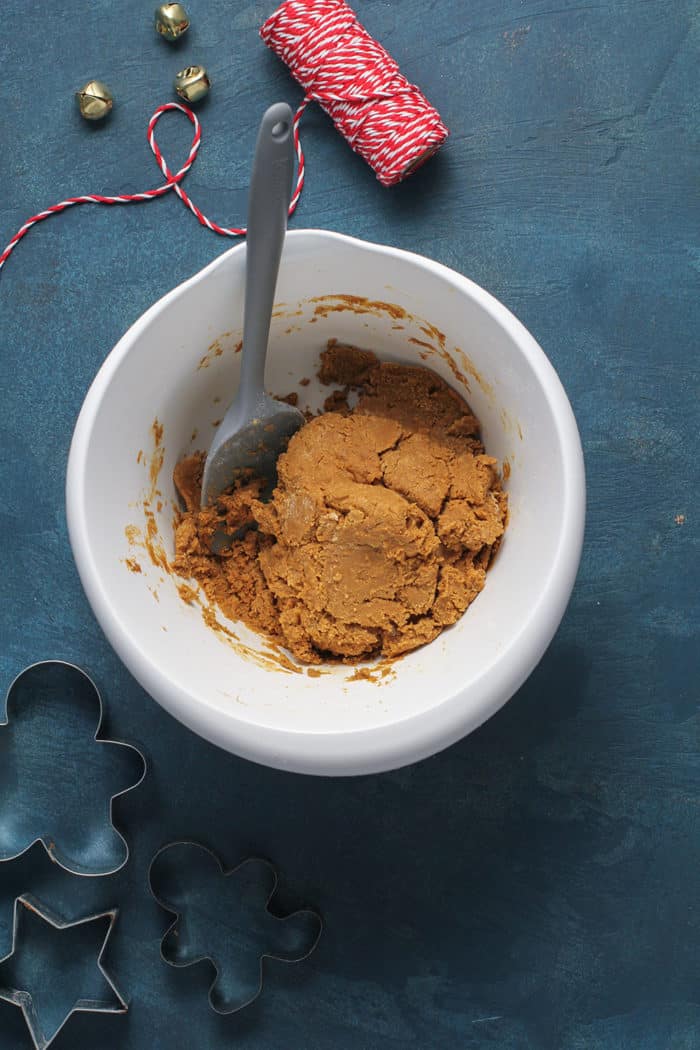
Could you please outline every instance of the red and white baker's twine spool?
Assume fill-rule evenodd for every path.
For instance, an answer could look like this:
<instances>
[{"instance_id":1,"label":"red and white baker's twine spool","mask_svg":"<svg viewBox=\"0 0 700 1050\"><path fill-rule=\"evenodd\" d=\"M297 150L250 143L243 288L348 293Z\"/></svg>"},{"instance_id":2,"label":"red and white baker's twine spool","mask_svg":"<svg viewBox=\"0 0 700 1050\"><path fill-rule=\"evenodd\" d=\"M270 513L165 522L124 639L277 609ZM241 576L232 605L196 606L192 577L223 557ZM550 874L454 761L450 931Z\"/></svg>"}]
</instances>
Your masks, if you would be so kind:
<instances>
[{"instance_id":1,"label":"red and white baker's twine spool","mask_svg":"<svg viewBox=\"0 0 700 1050\"><path fill-rule=\"evenodd\" d=\"M395 185L418 167L442 145L449 133L437 112L417 87L410 84L400 72L396 62L359 22L354 12L344 0L286 0L260 29L261 38L285 63L305 91L305 99L297 114L297 121L308 101L316 101L324 108L350 146L368 162L384 186Z\"/></svg>"},{"instance_id":2,"label":"red and white baker's twine spool","mask_svg":"<svg viewBox=\"0 0 700 1050\"><path fill-rule=\"evenodd\" d=\"M113 205L145 202L162 196L172 190L195 216L202 225L220 235L232 237L245 235L246 227L223 227L209 220L191 199L181 185L181 181L193 165L201 143L201 129L199 119L189 107L175 102L169 102L159 107L149 121L147 132L148 143L167 182L155 188L141 193L110 196L91 194L66 199L34 215L20 227L0 256L0 270L19 242L34 225L75 205L88 204L102 204ZM155 136L155 128L162 115L172 110L182 112L190 121L194 128L194 134L188 158L183 166L174 175L163 157ZM301 112L297 112L294 123L294 142L298 160L298 169L296 185L289 207L289 215L295 210L304 184L304 159L299 137L298 122Z\"/></svg>"}]
</instances>

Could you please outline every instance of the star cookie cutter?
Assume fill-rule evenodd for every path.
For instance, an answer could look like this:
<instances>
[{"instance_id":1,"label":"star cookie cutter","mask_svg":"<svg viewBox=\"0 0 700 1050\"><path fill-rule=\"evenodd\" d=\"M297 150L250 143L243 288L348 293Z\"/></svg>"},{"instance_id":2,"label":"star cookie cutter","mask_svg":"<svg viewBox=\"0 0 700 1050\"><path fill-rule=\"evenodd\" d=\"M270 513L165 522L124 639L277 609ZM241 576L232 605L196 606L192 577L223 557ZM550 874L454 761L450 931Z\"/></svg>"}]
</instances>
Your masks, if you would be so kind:
<instances>
[{"instance_id":1,"label":"star cookie cutter","mask_svg":"<svg viewBox=\"0 0 700 1050\"><path fill-rule=\"evenodd\" d=\"M72 874L87 876L113 875L129 860L129 846L113 822L113 801L139 786L146 773L146 759L140 750L131 744L99 737L104 713L102 697L93 680L80 667L63 661L49 660L29 665L13 680L6 694L4 711L0 706L0 862L20 858L35 842L41 842L53 862ZM136 756L142 768L137 779L121 790L111 792L108 805L100 808L100 787L90 781L101 777L109 790L134 774L126 768L133 765Z\"/></svg>"},{"instance_id":2,"label":"star cookie cutter","mask_svg":"<svg viewBox=\"0 0 700 1050\"><path fill-rule=\"evenodd\" d=\"M174 918L161 940L161 957L166 964L180 969L206 961L212 965L215 973L208 992L209 1005L217 1014L226 1015L239 1011L258 998L264 986L264 960L268 958L291 963L305 960L317 946L323 926L320 916L312 909L301 909L283 917L273 914L269 907L278 887L278 873L268 861L250 857L228 871L211 850L195 842L179 841L164 846L155 854L149 869L149 883L154 900Z\"/></svg>"},{"instance_id":3,"label":"star cookie cutter","mask_svg":"<svg viewBox=\"0 0 700 1050\"><path fill-rule=\"evenodd\" d=\"M118 913L116 909L98 913L72 921L65 920L44 906L35 898L29 895L21 895L15 899L11 950L0 962L0 999L19 1007L23 1013L35 1050L46 1050L75 1012L122 1014L128 1011L128 1001L120 992L102 962ZM34 978L40 981L35 993L25 986L32 983L24 980L22 953L17 942L27 937L24 926L31 917L37 918L58 934L58 940L72 930L73 936L67 935L70 941L78 940L86 927L101 920L109 920L96 961L96 969L102 977L101 989L105 982L112 994L109 1000L102 997L76 998L66 1013L49 1001L51 995L57 995L58 982L71 975L74 967L56 968L52 957L52 980L46 980L40 964L32 966ZM74 944L64 944L63 950L66 959L76 960ZM9 971L14 983L5 984L4 971ZM42 1014L49 1022L49 1035L45 1030ZM14 984L18 977L22 977L17 988Z\"/></svg>"}]
</instances>

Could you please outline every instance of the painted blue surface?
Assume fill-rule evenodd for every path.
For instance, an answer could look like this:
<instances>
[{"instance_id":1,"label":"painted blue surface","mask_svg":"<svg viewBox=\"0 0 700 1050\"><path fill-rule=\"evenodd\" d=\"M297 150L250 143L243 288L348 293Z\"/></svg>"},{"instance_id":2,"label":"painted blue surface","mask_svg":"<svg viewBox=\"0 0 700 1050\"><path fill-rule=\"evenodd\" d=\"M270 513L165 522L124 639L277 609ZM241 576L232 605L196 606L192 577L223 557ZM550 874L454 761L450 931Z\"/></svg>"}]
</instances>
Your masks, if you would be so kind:
<instances>
[{"instance_id":1,"label":"painted blue surface","mask_svg":"<svg viewBox=\"0 0 700 1050\"><path fill-rule=\"evenodd\" d=\"M58 870L39 846L0 870L0 958L8 949L13 895L30 891L68 917L117 905L122 909L105 961L132 1002L127 1017L73 1017L54 1047L185 1050L231 1046L293 1050L499 1048L506 1050L694 1050L700 1046L700 780L697 497L699 477L697 332L700 320L700 201L697 142L698 0L644 0L552 5L543 0L357 0L358 13L438 106L453 134L446 149L403 186L385 191L317 111L304 118L309 181L292 225L332 228L419 251L467 273L510 306L540 341L562 377L579 420L589 472L589 516L582 569L568 614L544 661L517 697L479 732L434 759L393 774L331 783L264 770L218 751L181 729L147 697L120 665L91 615L69 553L62 496L68 444L81 401L99 365L123 331L155 299L229 246L201 228L173 197L141 207L76 209L31 231L0 276L2 612L0 623L0 685L34 660L61 656L94 674L107 703L106 734L143 746L151 767L143 786L114 805L133 855L115 877L82 880ZM256 37L268 5L227 0L190 0L193 30L176 51L152 32L150 4L65 1L58 10L4 0L0 41L0 239L3 243L31 213L69 194L141 190L160 181L144 132L154 106L171 97L171 76L189 61L203 61L214 80L211 98L201 109L204 145L186 188L213 219L242 221L256 122L268 102L299 97L285 70ZM231 866L250 854L270 857L282 874L282 904L318 906L327 926L316 953L298 966L270 963L265 994L242 1014L218 1018L207 1007L208 969L171 970L158 957L167 919L147 892L147 864L165 841L199 838ZM109 124L87 127L75 113L72 92L92 75L109 82L118 101ZM174 166L188 152L189 124L167 117L159 127L161 145ZM0 1003L0 1050L29 1045L19 1010Z\"/></svg>"}]
</instances>

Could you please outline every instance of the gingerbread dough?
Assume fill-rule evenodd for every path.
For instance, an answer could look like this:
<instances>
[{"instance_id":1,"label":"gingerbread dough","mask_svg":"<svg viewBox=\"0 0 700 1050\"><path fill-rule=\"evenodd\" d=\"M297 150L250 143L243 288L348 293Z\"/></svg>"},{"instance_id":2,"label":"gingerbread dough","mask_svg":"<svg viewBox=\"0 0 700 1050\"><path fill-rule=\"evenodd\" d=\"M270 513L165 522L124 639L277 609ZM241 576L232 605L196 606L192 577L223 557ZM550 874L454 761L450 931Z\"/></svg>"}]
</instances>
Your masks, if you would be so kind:
<instances>
[{"instance_id":1,"label":"gingerbread dough","mask_svg":"<svg viewBox=\"0 0 700 1050\"><path fill-rule=\"evenodd\" d=\"M260 485L254 480L219 498L211 508L199 509L203 453L188 457L176 466L174 481L186 507L177 524L175 571L198 581L207 595L230 619L242 621L288 648L304 664L333 659L351 662L375 655L395 657L434 639L444 627L455 622L484 586L486 571L505 529L507 507L496 460L484 454L478 423L464 400L438 376L428 369L379 362L373 353L331 343L321 356L320 380L341 387L328 398L325 413L310 420L296 434L278 463L278 484L270 503L259 501ZM208 542L223 520L230 531L254 525L222 555L212 554ZM347 399L354 389L360 396L352 411Z\"/></svg>"}]
</instances>

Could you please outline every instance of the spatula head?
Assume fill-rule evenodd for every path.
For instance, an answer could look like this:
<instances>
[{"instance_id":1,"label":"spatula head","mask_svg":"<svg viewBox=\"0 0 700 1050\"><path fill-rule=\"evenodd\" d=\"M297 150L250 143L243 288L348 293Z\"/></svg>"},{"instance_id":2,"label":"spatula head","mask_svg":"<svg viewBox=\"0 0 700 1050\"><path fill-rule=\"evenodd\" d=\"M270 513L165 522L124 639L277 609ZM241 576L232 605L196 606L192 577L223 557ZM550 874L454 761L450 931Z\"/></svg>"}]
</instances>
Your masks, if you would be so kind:
<instances>
[{"instance_id":1,"label":"spatula head","mask_svg":"<svg viewBox=\"0 0 700 1050\"><path fill-rule=\"evenodd\" d=\"M276 483L278 457L285 450L290 439L305 421L305 417L298 409L265 394L256 405L255 415L244 418L225 418L214 437L204 466L201 502L202 507L210 505L220 494L242 478L252 476L266 480L261 498L269 498Z\"/></svg>"}]
</instances>

